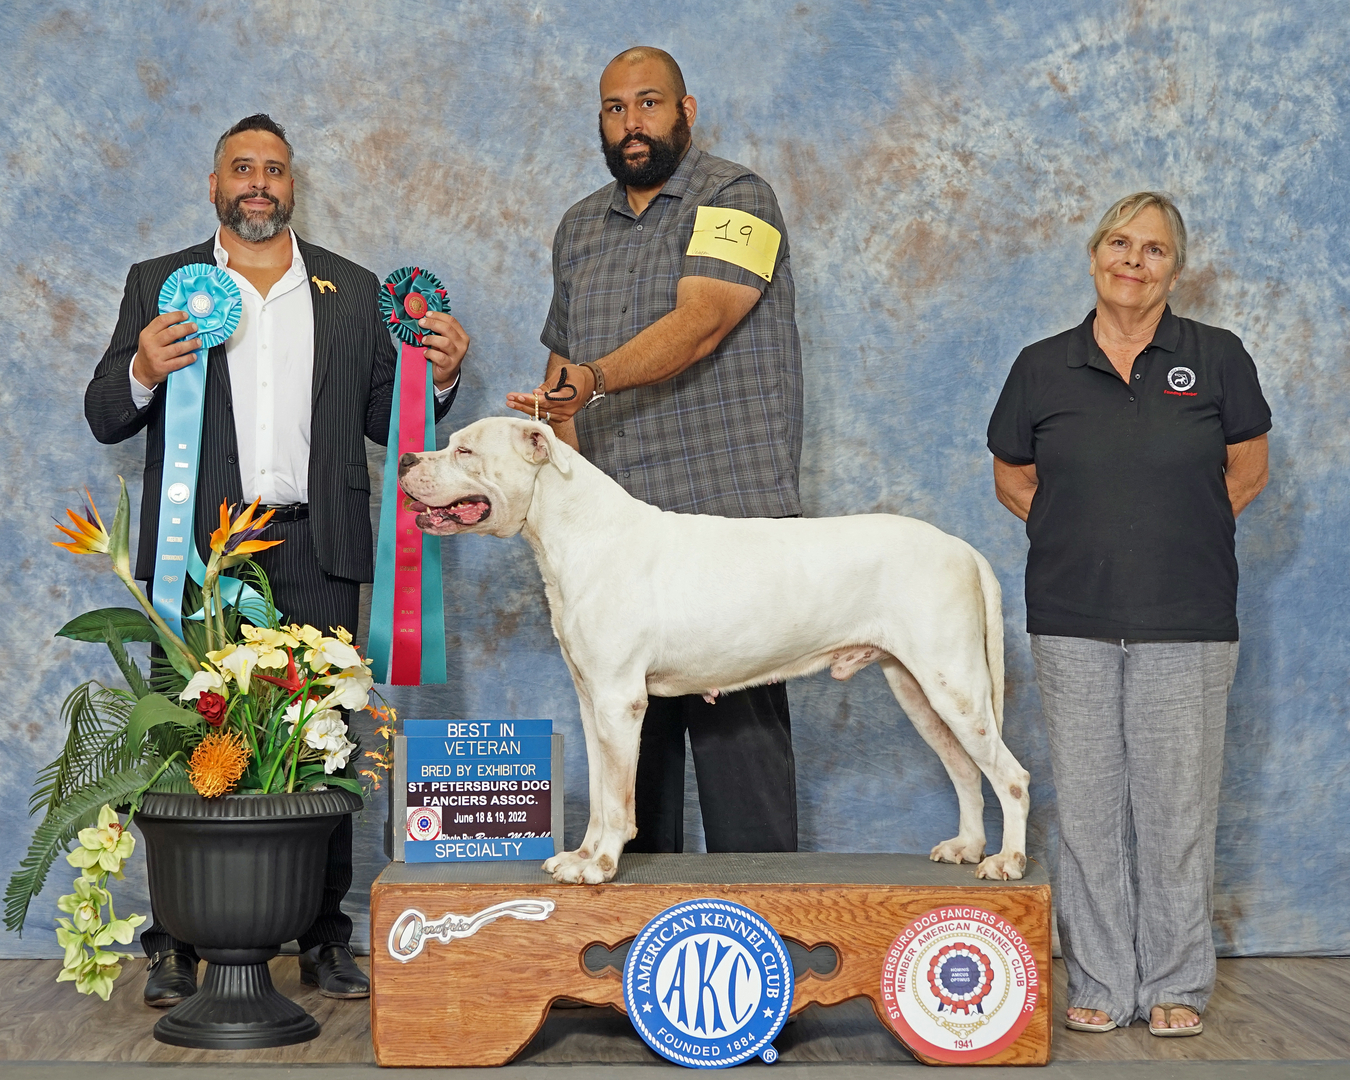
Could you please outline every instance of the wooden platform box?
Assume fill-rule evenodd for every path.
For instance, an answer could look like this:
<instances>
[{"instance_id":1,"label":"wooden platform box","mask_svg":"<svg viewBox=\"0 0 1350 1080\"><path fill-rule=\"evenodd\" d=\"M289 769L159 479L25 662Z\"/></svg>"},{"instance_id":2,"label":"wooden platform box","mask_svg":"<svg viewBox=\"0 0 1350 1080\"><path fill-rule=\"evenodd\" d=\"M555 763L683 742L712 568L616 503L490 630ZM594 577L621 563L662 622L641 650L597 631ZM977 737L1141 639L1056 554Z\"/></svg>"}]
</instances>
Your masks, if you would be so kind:
<instances>
[{"instance_id":1,"label":"wooden platform box","mask_svg":"<svg viewBox=\"0 0 1350 1080\"><path fill-rule=\"evenodd\" d=\"M539 1030L553 1001L565 999L625 1009L621 972L604 962L668 906L698 898L725 899L757 911L788 942L812 950L827 944L838 958L831 971L797 970L792 1013L814 1003L833 1005L858 997L869 997L880 1021L926 1063L1044 1064L1049 1060L1051 997L1050 888L1045 870L1033 863L1021 882L988 882L975 878L974 866L937 864L917 855L802 854L624 855L616 881L596 886L558 885L533 863L390 864L372 886L372 1035L377 1062L386 1066L486 1066L509 1063ZM989 998L935 1004L926 1033L955 1047L932 1053L938 1042L920 1044L913 1027L887 1019L899 1012L892 992L897 975L933 980L941 940L975 964L1006 972ZM1018 971L1021 1017L1000 1043L961 1038L1007 1002L1006 991ZM1011 933L1022 957L1000 958ZM928 949L921 964L913 958L919 945Z\"/></svg>"}]
</instances>

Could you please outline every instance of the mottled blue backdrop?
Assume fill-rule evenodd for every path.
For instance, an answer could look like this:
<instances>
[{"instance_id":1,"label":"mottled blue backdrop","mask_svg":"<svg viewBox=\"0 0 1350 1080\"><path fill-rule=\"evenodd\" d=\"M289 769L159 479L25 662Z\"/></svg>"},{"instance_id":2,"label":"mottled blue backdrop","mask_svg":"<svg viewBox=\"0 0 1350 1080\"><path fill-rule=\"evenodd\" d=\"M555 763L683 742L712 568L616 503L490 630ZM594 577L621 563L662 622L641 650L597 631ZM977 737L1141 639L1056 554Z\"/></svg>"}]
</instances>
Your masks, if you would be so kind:
<instances>
[{"instance_id":1,"label":"mottled blue backdrop","mask_svg":"<svg viewBox=\"0 0 1350 1080\"><path fill-rule=\"evenodd\" d=\"M60 747L59 701L80 678L115 675L100 647L52 640L52 632L81 609L125 601L112 577L49 546L52 520L88 486L109 510L119 472L139 496L142 441L99 447L82 420L82 390L109 337L129 264L207 238L215 223L205 184L215 137L239 116L265 109L286 125L297 148L298 231L381 272L414 262L437 270L474 341L449 429L503 410L504 393L533 386L546 358L537 338L549 295L549 242L562 211L606 180L595 138L596 78L610 56L639 40L672 50L699 100L699 145L752 166L777 188L792 240L806 378L805 502L809 515L888 511L920 516L971 541L991 558L1006 591L1009 746L1033 772L1031 854L1045 858L1054 838L1054 794L1024 629L1022 526L994 501L983 430L1004 375L1021 346L1079 322L1093 300L1083 245L1099 213L1119 195L1150 186L1174 191L1192 229L1192 256L1174 305L1179 313L1234 329L1254 356L1275 415L1270 486L1240 522L1242 658L1232 699L1218 854L1216 940L1224 953L1350 953L1346 694L1350 287L1345 208L1350 201L1350 23L1342 2L1100 3L1096 0L693 2L644 8L639 21L602 2L378 3L46 0L0 9L0 154L0 394L4 414L0 637L0 864L8 874L30 837L26 800L34 774ZM903 720L875 668L842 685L824 675L791 685L804 847L824 851L923 851L955 831L956 799L938 762ZM445 545L451 684L397 697L411 716L554 717L567 738L568 835L574 844L585 824L585 772L575 696L550 633L537 573L524 542L465 537ZM56 956L49 920L70 876L60 866L24 934L0 941L0 956ZM363 818L354 912L381 863L379 809ZM142 860L117 909L146 911ZM991 842L1001 831L991 796Z\"/></svg>"}]
</instances>

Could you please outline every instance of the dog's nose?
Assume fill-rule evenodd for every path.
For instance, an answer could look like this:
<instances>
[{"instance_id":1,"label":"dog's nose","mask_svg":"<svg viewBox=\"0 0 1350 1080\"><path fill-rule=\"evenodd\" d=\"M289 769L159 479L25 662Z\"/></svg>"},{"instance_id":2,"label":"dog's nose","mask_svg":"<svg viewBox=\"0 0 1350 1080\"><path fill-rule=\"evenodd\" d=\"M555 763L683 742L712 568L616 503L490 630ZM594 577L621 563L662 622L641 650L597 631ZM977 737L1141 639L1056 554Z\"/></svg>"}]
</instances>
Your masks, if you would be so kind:
<instances>
[{"instance_id":1,"label":"dog's nose","mask_svg":"<svg viewBox=\"0 0 1350 1080\"><path fill-rule=\"evenodd\" d=\"M410 452L402 454L399 460L399 477L401 478L418 462L418 455L414 453Z\"/></svg>"}]
</instances>

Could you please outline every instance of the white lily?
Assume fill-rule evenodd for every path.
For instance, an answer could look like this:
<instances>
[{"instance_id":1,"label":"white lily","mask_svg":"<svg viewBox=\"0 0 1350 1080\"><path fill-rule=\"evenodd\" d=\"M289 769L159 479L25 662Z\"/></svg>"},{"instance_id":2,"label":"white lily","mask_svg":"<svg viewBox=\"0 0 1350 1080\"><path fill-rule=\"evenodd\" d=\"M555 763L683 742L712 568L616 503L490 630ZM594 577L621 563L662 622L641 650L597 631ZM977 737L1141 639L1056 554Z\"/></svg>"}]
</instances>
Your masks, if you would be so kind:
<instances>
[{"instance_id":1,"label":"white lily","mask_svg":"<svg viewBox=\"0 0 1350 1080\"><path fill-rule=\"evenodd\" d=\"M238 685L241 693L245 694L249 693L249 682L253 668L259 664L260 654L254 645L236 645L230 644L220 650L208 653L207 657L221 669L231 675Z\"/></svg>"},{"instance_id":2,"label":"white lily","mask_svg":"<svg viewBox=\"0 0 1350 1080\"><path fill-rule=\"evenodd\" d=\"M211 692L223 695L225 687L225 680L218 672L208 669L204 669L195 673L183 691L179 695L181 701L197 700L204 692Z\"/></svg>"},{"instance_id":3,"label":"white lily","mask_svg":"<svg viewBox=\"0 0 1350 1080\"><path fill-rule=\"evenodd\" d=\"M306 652L304 660L312 668L319 671L324 671L331 667L346 669L364 666L362 659L356 649L336 638L320 638L317 645Z\"/></svg>"},{"instance_id":4,"label":"white lily","mask_svg":"<svg viewBox=\"0 0 1350 1080\"><path fill-rule=\"evenodd\" d=\"M315 680L315 684L332 687L320 703L320 707L329 708L342 708L354 711L366 709L369 701L369 693L373 686L373 678L368 668L363 665L344 670Z\"/></svg>"}]
</instances>

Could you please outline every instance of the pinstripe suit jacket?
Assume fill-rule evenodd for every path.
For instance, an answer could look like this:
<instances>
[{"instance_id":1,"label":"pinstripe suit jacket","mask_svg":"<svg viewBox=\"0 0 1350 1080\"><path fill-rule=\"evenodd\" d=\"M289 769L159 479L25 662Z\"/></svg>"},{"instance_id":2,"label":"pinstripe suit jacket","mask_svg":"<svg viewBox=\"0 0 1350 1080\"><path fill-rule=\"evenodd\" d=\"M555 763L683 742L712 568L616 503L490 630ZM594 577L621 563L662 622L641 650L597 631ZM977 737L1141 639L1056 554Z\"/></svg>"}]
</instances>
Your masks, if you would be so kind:
<instances>
[{"instance_id":1,"label":"pinstripe suit jacket","mask_svg":"<svg viewBox=\"0 0 1350 1080\"><path fill-rule=\"evenodd\" d=\"M296 237L310 280L314 317L314 355L308 483L311 528L319 563L329 574L361 582L373 579L373 548L369 514L370 487L364 436L382 444L387 440L397 353L377 310L378 279L367 269ZM116 328L85 394L85 414L94 436L102 443L118 443L147 428L145 468L136 577L147 580L153 576L164 447L164 383L157 387L150 405L137 411L130 395L129 374L141 331L158 313L158 295L164 282L175 269L194 263L214 264L214 240L131 266ZM242 493L226 348L222 344L209 351L201 455L193 532L200 553L209 553L209 534L218 524L221 501L240 502ZM332 282L337 290L320 293L312 278ZM438 422L449 409L455 393L435 409Z\"/></svg>"}]
</instances>

